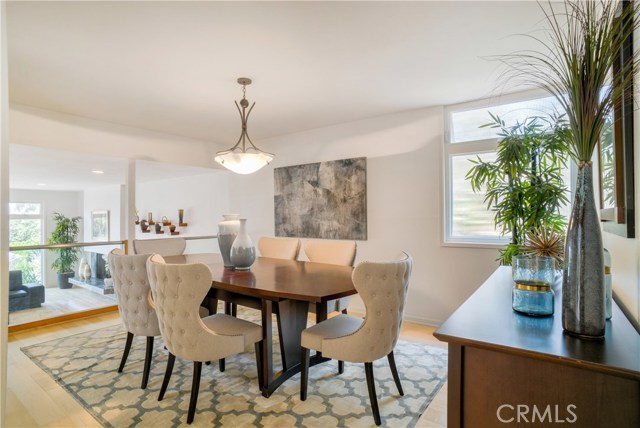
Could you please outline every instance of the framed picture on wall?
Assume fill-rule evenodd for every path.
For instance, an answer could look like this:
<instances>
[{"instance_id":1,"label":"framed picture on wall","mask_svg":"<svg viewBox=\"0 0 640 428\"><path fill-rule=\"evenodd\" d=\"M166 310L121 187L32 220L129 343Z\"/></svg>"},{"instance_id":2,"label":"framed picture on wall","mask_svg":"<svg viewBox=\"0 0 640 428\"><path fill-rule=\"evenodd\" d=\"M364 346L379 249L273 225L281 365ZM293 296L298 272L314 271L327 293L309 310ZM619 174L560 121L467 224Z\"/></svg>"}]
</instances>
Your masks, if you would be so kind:
<instances>
[{"instance_id":1,"label":"framed picture on wall","mask_svg":"<svg viewBox=\"0 0 640 428\"><path fill-rule=\"evenodd\" d=\"M109 241L109 210L97 210L92 212L91 217L91 237L93 241Z\"/></svg>"}]
</instances>

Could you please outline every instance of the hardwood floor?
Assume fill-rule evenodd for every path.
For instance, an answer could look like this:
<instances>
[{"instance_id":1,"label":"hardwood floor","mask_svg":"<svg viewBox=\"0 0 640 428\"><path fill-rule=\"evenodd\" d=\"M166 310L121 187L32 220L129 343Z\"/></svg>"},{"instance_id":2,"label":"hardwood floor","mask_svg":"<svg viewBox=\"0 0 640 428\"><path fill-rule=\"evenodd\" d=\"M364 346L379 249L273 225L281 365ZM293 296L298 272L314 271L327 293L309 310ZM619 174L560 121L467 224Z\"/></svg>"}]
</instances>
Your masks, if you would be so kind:
<instances>
[{"instance_id":1,"label":"hardwood floor","mask_svg":"<svg viewBox=\"0 0 640 428\"><path fill-rule=\"evenodd\" d=\"M9 317L9 321L10 325L14 325L37 321L71 313L100 308L116 304L115 294L102 295L83 288L75 287L69 289L45 288L45 301L40 308L25 309L17 311L10 312Z\"/></svg>"},{"instance_id":2,"label":"hardwood floor","mask_svg":"<svg viewBox=\"0 0 640 428\"><path fill-rule=\"evenodd\" d=\"M54 339L86 331L90 331L121 323L117 312L35 329L17 332L9 335L8 352L8 381L6 427L101 427L98 422L60 386L20 351L21 347ZM418 422L416 426L420 428L446 428L446 407L447 389L445 384ZM434 327L420 325L404 322L400 338L444 348L447 346L433 337Z\"/></svg>"}]
</instances>

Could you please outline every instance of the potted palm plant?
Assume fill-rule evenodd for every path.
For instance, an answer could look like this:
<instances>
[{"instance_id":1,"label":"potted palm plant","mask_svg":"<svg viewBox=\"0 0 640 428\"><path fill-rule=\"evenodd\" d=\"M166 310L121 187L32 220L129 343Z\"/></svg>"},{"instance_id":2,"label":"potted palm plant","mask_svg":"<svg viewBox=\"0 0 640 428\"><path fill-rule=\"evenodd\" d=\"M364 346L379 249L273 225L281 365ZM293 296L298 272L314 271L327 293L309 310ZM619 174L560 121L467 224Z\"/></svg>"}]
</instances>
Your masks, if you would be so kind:
<instances>
[{"instance_id":1,"label":"potted palm plant","mask_svg":"<svg viewBox=\"0 0 640 428\"><path fill-rule=\"evenodd\" d=\"M59 288L64 289L73 287L69 282L69 278L74 277L74 266L78 259L79 248L71 247L73 248L57 248L52 250L57 256L52 263L52 268L57 272ZM50 237L48 243L51 245L76 243L79 232L79 224L81 217L74 217L70 218L56 212L52 215L57 225L56 226Z\"/></svg>"},{"instance_id":2,"label":"potted palm plant","mask_svg":"<svg viewBox=\"0 0 640 428\"><path fill-rule=\"evenodd\" d=\"M552 115L548 117L531 117L509 126L499 116L489 113L493 122L482 126L497 128L498 144L496 161L487 161L478 156L465 178L470 181L473 192L485 194L484 201L487 208L495 213L494 222L501 235L510 235L510 243L500 251L498 259L501 265L510 265L514 256L522 253L527 240L534 232L543 229L563 234L566 227L566 220L560 213L560 208L568 202L566 195L567 190L562 177L562 171L566 168L567 148L564 136L567 130L567 125L563 118Z\"/></svg>"},{"instance_id":3,"label":"potted palm plant","mask_svg":"<svg viewBox=\"0 0 640 428\"><path fill-rule=\"evenodd\" d=\"M543 89L555 98L565 112L568 122L567 142L571 155L578 165L576 191L566 239L562 294L562 321L564 330L569 334L588 339L603 339L605 331L605 291L602 236L593 191L592 157L598 141L605 131L615 104L622 101L632 86L640 58L632 52L628 42L639 27L639 15L633 3L626 1L591 1L569 0L558 6L551 3L542 6L548 28L544 37L529 36L540 43L540 49L517 52L502 58L509 69L508 73L516 82ZM612 70L616 75L618 80L612 81Z\"/></svg>"}]
</instances>

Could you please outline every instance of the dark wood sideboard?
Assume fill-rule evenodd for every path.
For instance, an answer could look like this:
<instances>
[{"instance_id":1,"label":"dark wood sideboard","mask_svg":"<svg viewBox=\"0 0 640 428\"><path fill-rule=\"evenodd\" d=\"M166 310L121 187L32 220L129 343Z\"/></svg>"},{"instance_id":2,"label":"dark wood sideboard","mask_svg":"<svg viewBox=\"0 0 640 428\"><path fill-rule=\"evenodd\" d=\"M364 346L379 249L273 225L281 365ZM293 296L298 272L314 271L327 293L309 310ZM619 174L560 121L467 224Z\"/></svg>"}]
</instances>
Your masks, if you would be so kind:
<instances>
[{"instance_id":1,"label":"dark wood sideboard","mask_svg":"<svg viewBox=\"0 0 640 428\"><path fill-rule=\"evenodd\" d=\"M449 353L448 378L448 428L521 427L640 428L640 336L615 303L611 320L607 321L605 341L584 341L563 334L561 319L561 284L555 284L555 312L552 317L540 318L530 317L514 312L511 308L511 290L513 285L510 267L500 267L434 334L439 340L448 342Z\"/></svg>"}]
</instances>

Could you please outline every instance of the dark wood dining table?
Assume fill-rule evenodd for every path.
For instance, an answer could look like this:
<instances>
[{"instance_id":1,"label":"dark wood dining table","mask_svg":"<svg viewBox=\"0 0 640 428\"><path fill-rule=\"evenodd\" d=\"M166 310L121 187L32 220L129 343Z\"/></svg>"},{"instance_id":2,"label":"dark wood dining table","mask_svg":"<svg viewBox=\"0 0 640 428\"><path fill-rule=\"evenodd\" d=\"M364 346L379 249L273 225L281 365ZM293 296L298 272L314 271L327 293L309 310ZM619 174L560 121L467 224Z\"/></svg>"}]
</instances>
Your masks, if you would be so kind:
<instances>
[{"instance_id":1,"label":"dark wood dining table","mask_svg":"<svg viewBox=\"0 0 640 428\"><path fill-rule=\"evenodd\" d=\"M209 295L210 313L216 313L218 299L226 302L226 312L231 314L231 303L261 310L262 329L265 341L262 347L261 387L263 396L268 397L286 380L300 371L301 353L301 332L306 328L310 303L316 306L316 323L327 319L327 303L332 300L356 294L351 277L353 267L310 262L258 257L249 271L237 271L225 269L219 254L194 254L165 257L165 262L173 264L204 263L212 272L212 287ZM273 359L272 317L275 313L277 321L283 370L274 373ZM318 352L311 360L311 366L328 360Z\"/></svg>"}]
</instances>

